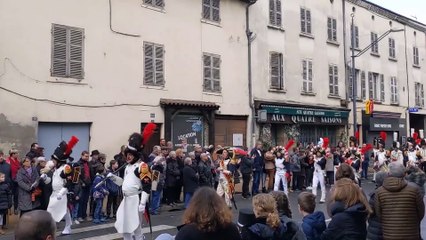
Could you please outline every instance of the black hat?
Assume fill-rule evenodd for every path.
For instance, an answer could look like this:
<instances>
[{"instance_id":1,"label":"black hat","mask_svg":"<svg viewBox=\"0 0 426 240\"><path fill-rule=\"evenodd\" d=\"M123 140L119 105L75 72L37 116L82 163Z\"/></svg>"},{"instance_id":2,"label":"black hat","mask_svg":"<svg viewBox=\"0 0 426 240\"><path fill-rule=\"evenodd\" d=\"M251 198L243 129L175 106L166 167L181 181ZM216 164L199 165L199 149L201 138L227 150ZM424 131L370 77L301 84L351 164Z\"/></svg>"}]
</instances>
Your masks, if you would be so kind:
<instances>
[{"instance_id":1,"label":"black hat","mask_svg":"<svg viewBox=\"0 0 426 240\"><path fill-rule=\"evenodd\" d=\"M127 155L129 153L135 156L135 159L139 159L141 154L140 153L142 150L142 144L143 138L141 134L137 133L133 133L129 138L127 148L126 146L125 153Z\"/></svg>"},{"instance_id":2,"label":"black hat","mask_svg":"<svg viewBox=\"0 0 426 240\"><path fill-rule=\"evenodd\" d=\"M246 208L242 209L240 209L239 212L237 225L240 227L250 226L251 225L255 222L256 218L254 213L252 209Z\"/></svg>"},{"instance_id":3,"label":"black hat","mask_svg":"<svg viewBox=\"0 0 426 240\"><path fill-rule=\"evenodd\" d=\"M92 157L94 155L98 155L101 153L97 150L94 150L92 151L90 156Z\"/></svg>"},{"instance_id":4,"label":"black hat","mask_svg":"<svg viewBox=\"0 0 426 240\"><path fill-rule=\"evenodd\" d=\"M67 143L64 141L63 140L55 150L52 156L51 157L56 160L59 161L64 162L68 159L69 155L65 155L65 152L67 148Z\"/></svg>"}]
</instances>

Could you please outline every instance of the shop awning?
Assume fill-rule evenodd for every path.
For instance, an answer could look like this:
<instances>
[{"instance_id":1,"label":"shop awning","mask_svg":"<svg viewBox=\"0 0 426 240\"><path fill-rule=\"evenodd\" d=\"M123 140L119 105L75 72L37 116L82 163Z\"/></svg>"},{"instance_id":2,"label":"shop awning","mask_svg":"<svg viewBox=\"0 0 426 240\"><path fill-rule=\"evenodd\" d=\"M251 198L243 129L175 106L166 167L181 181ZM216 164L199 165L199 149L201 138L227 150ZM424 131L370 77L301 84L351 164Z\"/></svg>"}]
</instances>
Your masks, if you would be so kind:
<instances>
[{"instance_id":1,"label":"shop awning","mask_svg":"<svg viewBox=\"0 0 426 240\"><path fill-rule=\"evenodd\" d=\"M170 99L162 99L164 98L160 99L160 104L161 106L180 107L199 108L210 109L216 110L220 108L220 106L213 102L197 101L188 100Z\"/></svg>"}]
</instances>

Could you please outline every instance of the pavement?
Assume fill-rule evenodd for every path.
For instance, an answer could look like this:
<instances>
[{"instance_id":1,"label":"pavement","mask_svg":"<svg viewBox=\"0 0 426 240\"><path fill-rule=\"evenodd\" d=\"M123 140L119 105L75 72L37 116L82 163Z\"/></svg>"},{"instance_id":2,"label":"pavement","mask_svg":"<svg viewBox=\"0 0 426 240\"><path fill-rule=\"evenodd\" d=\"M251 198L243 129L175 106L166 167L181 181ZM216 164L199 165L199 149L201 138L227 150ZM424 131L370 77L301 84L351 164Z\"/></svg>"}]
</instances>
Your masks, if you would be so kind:
<instances>
[{"instance_id":1,"label":"pavement","mask_svg":"<svg viewBox=\"0 0 426 240\"><path fill-rule=\"evenodd\" d=\"M78 239L83 240L109 240L122 239L121 235L116 232L113 221L110 221L103 224L96 225L90 222L84 222L78 225L72 225L73 233L74 234L66 236L58 236L57 240L74 240ZM151 216L152 220L153 240L159 235L163 233L168 233L174 235L177 233L176 225L177 226L182 224L183 206L179 206L173 209L167 206L163 206L161 214L159 215ZM302 217L298 211L297 198L299 191L289 193L289 199L294 221L301 222ZM235 196L238 208L251 208L251 199L243 199L240 194L236 194ZM367 196L375 189L375 184L370 181L363 180L362 187ZM11 226L6 235L1 236L0 240L10 240L14 239L13 232L13 226ZM317 206L316 210L323 211L325 214L327 219L329 220L328 216L326 213L326 208L325 204L319 204L319 197L317 200ZM426 238L426 221L424 220L421 225L421 229L423 238ZM143 230L147 239L150 239L149 228L144 226ZM64 222L58 223L58 230L57 234L59 235L64 226ZM238 211L233 209L234 219L236 222L238 215Z\"/></svg>"}]
</instances>

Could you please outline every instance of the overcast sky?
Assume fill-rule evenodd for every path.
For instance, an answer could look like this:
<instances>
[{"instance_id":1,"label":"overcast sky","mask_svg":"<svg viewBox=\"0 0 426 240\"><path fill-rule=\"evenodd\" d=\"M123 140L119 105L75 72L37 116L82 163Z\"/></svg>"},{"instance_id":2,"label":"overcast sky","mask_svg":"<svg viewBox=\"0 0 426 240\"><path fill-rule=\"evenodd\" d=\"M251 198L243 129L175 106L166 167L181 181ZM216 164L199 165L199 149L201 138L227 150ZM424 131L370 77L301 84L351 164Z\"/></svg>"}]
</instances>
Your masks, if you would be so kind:
<instances>
[{"instance_id":1,"label":"overcast sky","mask_svg":"<svg viewBox=\"0 0 426 240\"><path fill-rule=\"evenodd\" d=\"M397 13L416 20L423 23L424 24L426 24L426 1L424 0L367 0L369 1L393 11Z\"/></svg>"}]
</instances>

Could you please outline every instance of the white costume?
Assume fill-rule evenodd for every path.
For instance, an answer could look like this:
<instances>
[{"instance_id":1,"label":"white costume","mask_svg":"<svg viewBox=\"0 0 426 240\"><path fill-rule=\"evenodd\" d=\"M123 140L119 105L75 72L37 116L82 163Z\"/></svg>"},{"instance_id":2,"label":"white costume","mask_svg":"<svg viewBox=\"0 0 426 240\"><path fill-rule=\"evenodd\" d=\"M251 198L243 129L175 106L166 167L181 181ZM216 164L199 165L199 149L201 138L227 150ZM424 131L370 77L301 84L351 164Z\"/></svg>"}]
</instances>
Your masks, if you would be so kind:
<instances>
[{"instance_id":1,"label":"white costume","mask_svg":"<svg viewBox=\"0 0 426 240\"><path fill-rule=\"evenodd\" d=\"M318 163L323 157L317 158L319 157L315 157L314 162L315 160L314 167L313 179L312 188L312 192L316 197L317 195L317 191L318 183L320 184L321 190L321 197L320 202L325 202L326 196L326 191L325 182L324 175L325 177L325 172Z\"/></svg>"},{"instance_id":2,"label":"white costume","mask_svg":"<svg viewBox=\"0 0 426 240\"><path fill-rule=\"evenodd\" d=\"M391 160L397 162L401 164L403 164L403 155L401 150L397 149L396 149L391 152Z\"/></svg>"},{"instance_id":3,"label":"white costume","mask_svg":"<svg viewBox=\"0 0 426 240\"><path fill-rule=\"evenodd\" d=\"M122 191L124 197L117 211L117 219L114 225L118 233L122 233L125 240L131 240L133 235L136 240L143 240L144 238L141 226L142 222L141 221L139 212L142 212L140 204L144 204L143 208L144 208L149 195L142 190L142 184L140 178L134 173L141 163L139 162L135 162L137 163L126 165L124 178L122 184ZM142 201L139 200L139 195L142 191Z\"/></svg>"},{"instance_id":4,"label":"white costume","mask_svg":"<svg viewBox=\"0 0 426 240\"><path fill-rule=\"evenodd\" d=\"M407 151L408 159L408 163L411 165L416 165L417 161L418 163L417 156L417 151L414 149L410 149Z\"/></svg>"},{"instance_id":5,"label":"white costume","mask_svg":"<svg viewBox=\"0 0 426 240\"><path fill-rule=\"evenodd\" d=\"M71 216L69 210L67 206L67 198L66 194L68 192L64 185L65 181L61 176L61 174L64 170L66 163L54 171L52 178L52 189L53 191L50 197L49 204L47 210L52 216L55 222L60 222L65 216L65 227L62 233L65 234L71 234L71 229L72 221Z\"/></svg>"},{"instance_id":6,"label":"white costume","mask_svg":"<svg viewBox=\"0 0 426 240\"><path fill-rule=\"evenodd\" d=\"M275 165L276 169L275 176L274 191L278 191L280 182L282 181L284 192L287 196L288 195L288 191L286 174L286 170L284 164L285 159L283 158L276 158L275 161Z\"/></svg>"},{"instance_id":7,"label":"white costume","mask_svg":"<svg viewBox=\"0 0 426 240\"><path fill-rule=\"evenodd\" d=\"M225 159L227 160L220 160L219 166L218 169L220 172L219 179L219 183L217 187L217 194L222 197L224 194L225 196L225 200L226 204L230 207L232 207L232 201L231 203L232 193L232 178L233 178L232 174L228 169L227 171L227 167L230 161L230 159Z\"/></svg>"}]
</instances>

